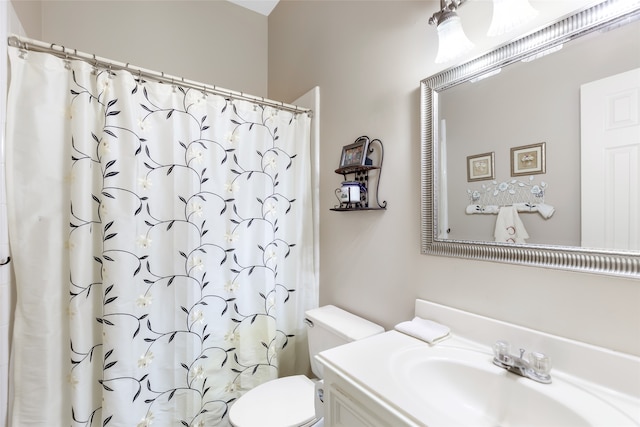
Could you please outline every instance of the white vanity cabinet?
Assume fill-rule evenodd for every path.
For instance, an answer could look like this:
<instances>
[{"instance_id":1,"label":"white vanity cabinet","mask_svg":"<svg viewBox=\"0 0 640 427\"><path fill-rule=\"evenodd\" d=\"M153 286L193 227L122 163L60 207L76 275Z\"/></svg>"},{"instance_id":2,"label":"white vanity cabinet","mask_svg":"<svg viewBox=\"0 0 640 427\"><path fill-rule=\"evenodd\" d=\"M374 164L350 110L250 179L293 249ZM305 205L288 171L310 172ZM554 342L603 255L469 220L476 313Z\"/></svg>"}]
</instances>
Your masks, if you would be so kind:
<instances>
[{"instance_id":1,"label":"white vanity cabinet","mask_svg":"<svg viewBox=\"0 0 640 427\"><path fill-rule=\"evenodd\" d=\"M321 352L316 358L323 365L325 427L384 427L425 426L426 424L406 410L405 385L394 376L394 351L387 351L391 349L400 350L424 345L424 343L397 332L391 331Z\"/></svg>"},{"instance_id":2,"label":"white vanity cabinet","mask_svg":"<svg viewBox=\"0 0 640 427\"><path fill-rule=\"evenodd\" d=\"M325 427L388 427L415 426L420 425L408 421L375 395L363 389L344 375L325 365L324 370L324 377Z\"/></svg>"}]
</instances>

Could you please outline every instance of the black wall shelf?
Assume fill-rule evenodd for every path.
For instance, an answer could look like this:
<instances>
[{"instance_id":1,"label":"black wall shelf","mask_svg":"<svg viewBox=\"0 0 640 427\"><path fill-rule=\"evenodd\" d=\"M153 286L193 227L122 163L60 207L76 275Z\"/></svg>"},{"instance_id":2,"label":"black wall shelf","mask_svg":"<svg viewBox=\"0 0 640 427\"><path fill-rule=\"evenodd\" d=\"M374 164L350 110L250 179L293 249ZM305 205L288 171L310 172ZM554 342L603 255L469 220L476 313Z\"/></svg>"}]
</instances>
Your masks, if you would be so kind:
<instances>
[{"instance_id":1,"label":"black wall shelf","mask_svg":"<svg viewBox=\"0 0 640 427\"><path fill-rule=\"evenodd\" d=\"M368 190L361 195L361 200L358 202L347 203L343 201L329 210L341 212L358 211L386 210L387 201L379 202L378 191L382 168L384 153L383 145L380 139L374 139L369 141L369 137L363 136L356 139L356 142L366 140L365 157L362 161L364 164L342 166L335 170L335 173L342 175L345 182L354 177L351 181L355 181ZM375 181L375 193L370 187L370 172L378 171ZM368 155L377 160L375 163ZM345 151L343 148L343 156Z\"/></svg>"}]
</instances>

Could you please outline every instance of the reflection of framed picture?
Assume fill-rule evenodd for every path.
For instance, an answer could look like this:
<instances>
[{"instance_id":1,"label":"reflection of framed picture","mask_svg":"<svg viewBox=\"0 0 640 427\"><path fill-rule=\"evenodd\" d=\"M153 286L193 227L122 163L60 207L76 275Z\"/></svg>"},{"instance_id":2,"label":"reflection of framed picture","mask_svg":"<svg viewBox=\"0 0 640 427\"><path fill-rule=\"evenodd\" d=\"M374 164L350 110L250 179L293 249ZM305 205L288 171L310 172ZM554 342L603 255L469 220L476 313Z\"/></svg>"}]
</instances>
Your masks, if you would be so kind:
<instances>
[{"instance_id":1,"label":"reflection of framed picture","mask_svg":"<svg viewBox=\"0 0 640 427\"><path fill-rule=\"evenodd\" d=\"M489 153L486 153L467 157L467 180L470 182L484 180L495 179L494 164L494 160L495 156L493 151Z\"/></svg>"},{"instance_id":2,"label":"reflection of framed picture","mask_svg":"<svg viewBox=\"0 0 640 427\"><path fill-rule=\"evenodd\" d=\"M355 142L349 145L343 147L342 152L340 164L340 168L352 166L360 166L365 164L369 142L369 138L363 136L358 138L357 138Z\"/></svg>"},{"instance_id":3,"label":"reflection of framed picture","mask_svg":"<svg viewBox=\"0 0 640 427\"><path fill-rule=\"evenodd\" d=\"M536 174L542 174L546 173L545 142L541 143L511 148L511 176L531 175Z\"/></svg>"}]
</instances>

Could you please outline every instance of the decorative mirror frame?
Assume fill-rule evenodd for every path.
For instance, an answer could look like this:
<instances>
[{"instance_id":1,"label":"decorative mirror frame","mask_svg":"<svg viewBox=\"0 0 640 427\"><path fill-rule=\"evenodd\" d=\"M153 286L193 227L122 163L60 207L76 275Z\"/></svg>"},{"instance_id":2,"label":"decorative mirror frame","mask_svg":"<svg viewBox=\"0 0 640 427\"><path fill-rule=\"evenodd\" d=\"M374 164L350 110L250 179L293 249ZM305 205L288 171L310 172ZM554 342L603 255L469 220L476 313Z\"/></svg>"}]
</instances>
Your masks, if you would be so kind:
<instances>
[{"instance_id":1,"label":"decorative mirror frame","mask_svg":"<svg viewBox=\"0 0 640 427\"><path fill-rule=\"evenodd\" d=\"M438 92L518 61L597 30L640 17L640 0L609 0L581 11L459 66L448 69L421 81L421 253L426 254L490 261L638 278L640 274L640 257L637 253L564 246L521 244L506 245L502 243L437 239L438 221L438 200L435 190L440 187L439 147L437 143L438 131Z\"/></svg>"}]
</instances>

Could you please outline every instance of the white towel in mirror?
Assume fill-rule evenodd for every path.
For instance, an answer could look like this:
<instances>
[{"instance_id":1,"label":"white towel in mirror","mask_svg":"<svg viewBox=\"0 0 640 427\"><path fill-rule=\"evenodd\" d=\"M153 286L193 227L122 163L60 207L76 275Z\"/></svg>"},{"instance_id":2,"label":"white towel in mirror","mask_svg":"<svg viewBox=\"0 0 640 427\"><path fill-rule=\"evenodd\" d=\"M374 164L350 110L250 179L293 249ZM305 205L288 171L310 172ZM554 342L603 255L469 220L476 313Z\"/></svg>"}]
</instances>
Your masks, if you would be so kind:
<instances>
[{"instance_id":1,"label":"white towel in mirror","mask_svg":"<svg viewBox=\"0 0 640 427\"><path fill-rule=\"evenodd\" d=\"M480 213L485 214L494 214L498 213L499 209L499 206L495 205L488 205L484 206L478 205L468 205L466 208L466 213L469 214L476 214Z\"/></svg>"},{"instance_id":2,"label":"white towel in mirror","mask_svg":"<svg viewBox=\"0 0 640 427\"><path fill-rule=\"evenodd\" d=\"M529 236L517 212L517 208L514 206L502 206L498 213L494 235L496 242L509 243L526 243L525 241Z\"/></svg>"},{"instance_id":3,"label":"white towel in mirror","mask_svg":"<svg viewBox=\"0 0 640 427\"><path fill-rule=\"evenodd\" d=\"M537 204L525 203L514 203L513 206L515 206L518 212L538 212L544 219L548 219L552 216L555 211L554 207L550 205L542 203Z\"/></svg>"},{"instance_id":4,"label":"white towel in mirror","mask_svg":"<svg viewBox=\"0 0 640 427\"><path fill-rule=\"evenodd\" d=\"M536 205L538 212L543 218L547 219L551 217L555 211L554 207L550 205L541 203Z\"/></svg>"}]
</instances>

